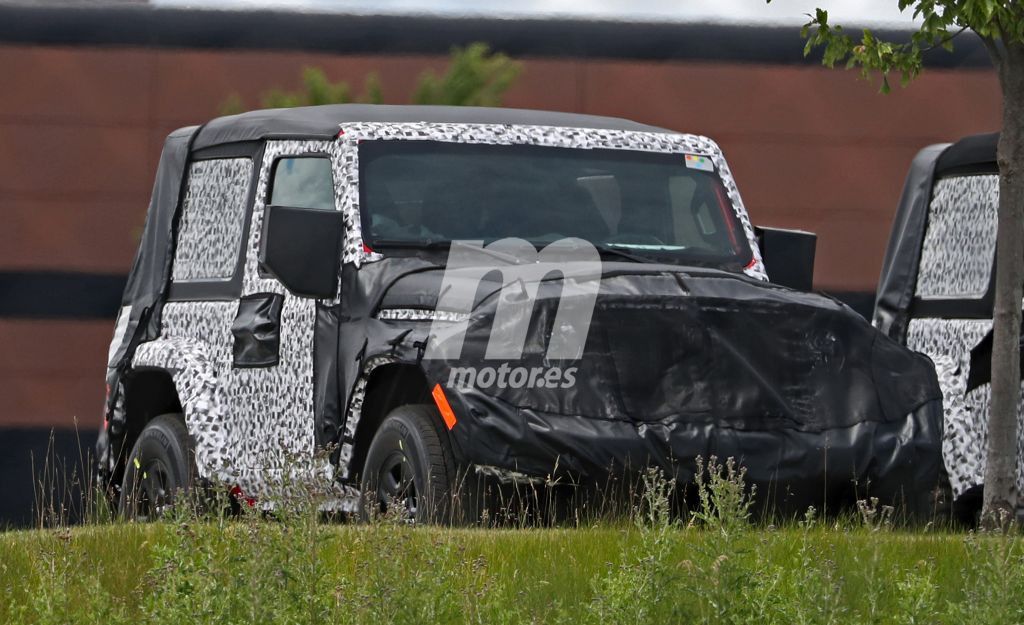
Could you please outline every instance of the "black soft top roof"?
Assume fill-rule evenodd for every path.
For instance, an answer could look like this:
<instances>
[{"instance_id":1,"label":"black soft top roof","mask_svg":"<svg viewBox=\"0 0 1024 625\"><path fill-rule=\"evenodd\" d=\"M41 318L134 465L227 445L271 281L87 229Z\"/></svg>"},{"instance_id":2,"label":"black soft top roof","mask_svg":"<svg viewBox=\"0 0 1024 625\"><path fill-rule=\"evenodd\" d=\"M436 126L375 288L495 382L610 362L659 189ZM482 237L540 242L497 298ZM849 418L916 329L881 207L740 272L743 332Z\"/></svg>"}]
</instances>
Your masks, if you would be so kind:
<instances>
[{"instance_id":1,"label":"black soft top roof","mask_svg":"<svg viewBox=\"0 0 1024 625\"><path fill-rule=\"evenodd\" d=\"M446 106L340 104L279 109L260 110L215 119L203 126L195 140L193 148L198 149L221 144L270 138L296 137L330 139L337 135L342 124L360 122L413 123L417 122L438 123L533 125L649 132L670 133L674 131L617 118L568 113L505 108Z\"/></svg>"},{"instance_id":2,"label":"black soft top roof","mask_svg":"<svg viewBox=\"0 0 1024 625\"><path fill-rule=\"evenodd\" d=\"M990 133L969 136L961 139L944 150L936 162L935 171L936 178L950 172L967 168L975 168L989 165L997 171L996 154L999 133Z\"/></svg>"}]
</instances>

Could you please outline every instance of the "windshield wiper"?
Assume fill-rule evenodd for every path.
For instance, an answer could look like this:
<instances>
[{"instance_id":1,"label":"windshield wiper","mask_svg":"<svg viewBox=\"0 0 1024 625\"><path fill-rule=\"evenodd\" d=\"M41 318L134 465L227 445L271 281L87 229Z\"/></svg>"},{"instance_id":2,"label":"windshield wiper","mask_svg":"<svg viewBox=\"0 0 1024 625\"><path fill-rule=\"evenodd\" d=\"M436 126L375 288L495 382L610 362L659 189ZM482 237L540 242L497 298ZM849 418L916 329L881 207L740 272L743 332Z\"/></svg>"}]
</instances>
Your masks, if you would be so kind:
<instances>
[{"instance_id":1,"label":"windshield wiper","mask_svg":"<svg viewBox=\"0 0 1024 625\"><path fill-rule=\"evenodd\" d=\"M424 241L395 239L376 239L368 243L370 247L375 248L379 247L384 248L390 247L395 248L434 249L438 249L450 246L451 242L446 240L428 240Z\"/></svg>"},{"instance_id":2,"label":"windshield wiper","mask_svg":"<svg viewBox=\"0 0 1024 625\"><path fill-rule=\"evenodd\" d=\"M423 241L407 240L381 239L372 241L371 248L403 248L429 250L451 249L453 241L447 240L429 240ZM481 254L495 258L509 264L517 265L523 263L523 259L511 254L484 247L473 246L469 249Z\"/></svg>"},{"instance_id":3,"label":"windshield wiper","mask_svg":"<svg viewBox=\"0 0 1024 625\"><path fill-rule=\"evenodd\" d=\"M593 244L596 249L601 253L607 253L615 255L637 263L660 264L660 261L647 257L630 253L612 246L607 245Z\"/></svg>"},{"instance_id":4,"label":"windshield wiper","mask_svg":"<svg viewBox=\"0 0 1024 625\"><path fill-rule=\"evenodd\" d=\"M430 240L422 241L410 240L381 239L372 241L371 248L406 248L432 250L449 248L453 242L446 240ZM626 251L609 245L597 244L591 244L602 254L610 254L636 263L653 264L660 264L658 260L635 254ZM489 249L485 248L475 248L482 253L515 264L520 264L523 260L509 254Z\"/></svg>"}]
</instances>

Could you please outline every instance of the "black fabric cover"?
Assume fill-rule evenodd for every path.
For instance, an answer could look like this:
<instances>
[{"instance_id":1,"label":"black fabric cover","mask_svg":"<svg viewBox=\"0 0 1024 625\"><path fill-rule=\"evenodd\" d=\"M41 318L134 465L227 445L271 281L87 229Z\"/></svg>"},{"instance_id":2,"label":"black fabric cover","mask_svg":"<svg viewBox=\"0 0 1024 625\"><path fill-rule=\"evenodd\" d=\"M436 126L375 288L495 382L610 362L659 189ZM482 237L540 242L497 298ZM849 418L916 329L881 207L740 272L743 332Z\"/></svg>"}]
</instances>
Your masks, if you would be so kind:
<instances>
[{"instance_id":1,"label":"black fabric cover","mask_svg":"<svg viewBox=\"0 0 1024 625\"><path fill-rule=\"evenodd\" d=\"M755 226L755 232L765 268L771 282L777 284L798 290L809 291L813 290L813 280L817 235L813 233L797 230Z\"/></svg>"},{"instance_id":2,"label":"black fabric cover","mask_svg":"<svg viewBox=\"0 0 1024 625\"><path fill-rule=\"evenodd\" d=\"M912 161L893 223L879 281L873 318L873 324L883 333L900 343L905 341L909 310L916 285L917 272L928 212L937 161L950 144L936 144L922 149Z\"/></svg>"},{"instance_id":3,"label":"black fabric cover","mask_svg":"<svg viewBox=\"0 0 1024 625\"><path fill-rule=\"evenodd\" d=\"M233 349L233 366L242 368L257 367L269 367L279 364L280 320L284 299L283 295L275 293L259 293L245 296L240 299L237 314L231 329L234 338Z\"/></svg>"},{"instance_id":4,"label":"black fabric cover","mask_svg":"<svg viewBox=\"0 0 1024 625\"><path fill-rule=\"evenodd\" d=\"M909 514L926 520L933 510L933 493L943 474L941 455L942 411L941 400L930 401L904 417L893 421L869 421L815 432L786 429L738 428L676 416L640 424L624 420L601 420L578 415L559 415L514 406L478 391L465 393L445 392L460 420L451 432L456 448L464 451L466 461L515 470L529 475L548 476L555 483L600 482L610 475L640 471L647 466L658 466L680 484L692 484L695 476L696 456L734 459L747 470L746 479L758 488L758 505L783 516L802 514L809 505L834 510L868 497L878 497L885 505L898 505Z\"/></svg>"},{"instance_id":5,"label":"black fabric cover","mask_svg":"<svg viewBox=\"0 0 1024 625\"><path fill-rule=\"evenodd\" d=\"M220 144L276 137L305 137L330 140L339 134L341 124L359 122L411 123L416 122L490 124L544 125L567 127L655 132L675 132L622 119L589 115L516 109L478 107L342 104L253 111L215 119L204 126L196 138L195 150Z\"/></svg>"},{"instance_id":6,"label":"black fabric cover","mask_svg":"<svg viewBox=\"0 0 1024 625\"><path fill-rule=\"evenodd\" d=\"M715 270L648 264L604 262L602 285L583 358L575 361L547 361L544 353L561 290L558 279L546 280L539 288L524 355L513 367L578 367L574 385L525 388L451 385L454 368L497 368L502 363L484 358L489 334L504 331L494 327L494 307L503 283L492 276L483 278L460 358L451 361L423 359L426 335L437 330L429 322L375 319L380 308L434 310L441 284L443 255L424 253L343 269L339 370L345 407L364 363L379 357L423 369L430 385L441 384L458 418L449 434L457 460L572 483L603 479L610 474L654 464L667 470L682 483L692 481L696 455L737 458L777 511L800 512L810 505L822 506L822 495L848 503L868 495L907 504L911 512L925 513L941 470L941 394L931 362L873 330L864 319L839 302L817 294L799 292ZM341 435L344 426L318 422L318 433Z\"/></svg>"},{"instance_id":7,"label":"black fabric cover","mask_svg":"<svg viewBox=\"0 0 1024 625\"><path fill-rule=\"evenodd\" d=\"M130 359L136 346L143 341L155 339L159 331L159 313L169 281L173 252L173 242L178 206L184 183L184 176L192 143L198 127L193 126L174 131L167 138L160 158L142 237L122 298L122 306L131 306L131 312L122 343L117 350L108 370L108 384L115 389L118 373Z\"/></svg>"},{"instance_id":8,"label":"black fabric cover","mask_svg":"<svg viewBox=\"0 0 1024 625\"><path fill-rule=\"evenodd\" d=\"M167 137L160 158L142 237L127 282L121 302L122 306L131 306L121 343L114 351L108 365L106 380L108 392L104 415L109 421L109 427L101 428L97 444L98 481L105 483L113 466L112 459L119 454L120 436L123 432L125 416L114 409L120 398L120 380L132 358L135 349L141 342L157 338L160 326L160 311L165 300L173 257L174 240L179 202L184 184L184 176L192 144L198 128L194 126L176 130Z\"/></svg>"},{"instance_id":9,"label":"black fabric cover","mask_svg":"<svg viewBox=\"0 0 1024 625\"><path fill-rule=\"evenodd\" d=\"M339 313L340 305L327 305L318 301L316 311L316 323L314 333L313 356L313 376L314 434L317 449L321 449L338 440L341 409L341 401L339 381L339 360L342 356L339 350Z\"/></svg>"},{"instance_id":10,"label":"black fabric cover","mask_svg":"<svg viewBox=\"0 0 1024 625\"><path fill-rule=\"evenodd\" d=\"M936 169L936 177L940 177L952 170L980 166L992 165L995 170L997 148L999 133L989 133L969 136L961 139L947 148L937 160Z\"/></svg>"},{"instance_id":11,"label":"black fabric cover","mask_svg":"<svg viewBox=\"0 0 1024 625\"><path fill-rule=\"evenodd\" d=\"M313 298L332 298L336 295L344 229L344 215L340 211L300 208L272 205L265 208L265 222L264 239L259 256L260 266L272 274L293 294Z\"/></svg>"},{"instance_id":12,"label":"black fabric cover","mask_svg":"<svg viewBox=\"0 0 1024 625\"><path fill-rule=\"evenodd\" d=\"M769 286L750 280L712 276L622 275L604 278L581 360L565 363L549 362L543 347L554 323L561 290L560 280L550 280L540 286L523 357L513 365L526 368L577 367L574 385L525 389L492 386L485 392L513 406L549 414L580 415L642 423L673 419L739 429L820 431L873 421L898 421L927 402L942 398L931 362L880 334L845 305L818 295ZM498 365L484 356L490 336L509 332L509 328L493 327L496 294L483 303L469 324L460 358L450 361L424 361L428 373L447 384L449 371L466 366L480 370ZM447 334L437 333L443 344Z\"/></svg>"}]
</instances>

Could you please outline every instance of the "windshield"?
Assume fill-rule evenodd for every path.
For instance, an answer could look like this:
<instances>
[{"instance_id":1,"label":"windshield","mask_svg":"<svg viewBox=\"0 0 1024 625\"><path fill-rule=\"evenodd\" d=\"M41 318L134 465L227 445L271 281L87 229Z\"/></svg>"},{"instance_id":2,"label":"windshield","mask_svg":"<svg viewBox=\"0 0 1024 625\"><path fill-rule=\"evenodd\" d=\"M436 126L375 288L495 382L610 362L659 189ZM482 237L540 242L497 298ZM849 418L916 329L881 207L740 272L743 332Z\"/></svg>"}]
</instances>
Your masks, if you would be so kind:
<instances>
[{"instance_id":1,"label":"windshield","mask_svg":"<svg viewBox=\"0 0 1024 625\"><path fill-rule=\"evenodd\" d=\"M609 251L629 251L629 255L658 261L742 268L752 259L745 234L710 159L697 155L610 149L584 149L517 145L492 145L410 140L406 141L363 141L359 147L361 207L364 239L372 248L435 246L455 240L483 240L485 244L506 237L524 238L539 248L564 237L579 237Z\"/></svg>"}]
</instances>

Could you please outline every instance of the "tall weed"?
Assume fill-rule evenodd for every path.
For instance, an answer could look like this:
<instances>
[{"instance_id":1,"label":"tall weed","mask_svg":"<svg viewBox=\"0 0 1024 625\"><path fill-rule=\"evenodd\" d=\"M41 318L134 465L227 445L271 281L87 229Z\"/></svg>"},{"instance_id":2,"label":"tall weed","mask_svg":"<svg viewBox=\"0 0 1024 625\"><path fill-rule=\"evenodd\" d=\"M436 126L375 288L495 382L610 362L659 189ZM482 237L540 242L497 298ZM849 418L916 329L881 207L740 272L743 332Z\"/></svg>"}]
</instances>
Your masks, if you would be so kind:
<instances>
[{"instance_id":1,"label":"tall weed","mask_svg":"<svg viewBox=\"0 0 1024 625\"><path fill-rule=\"evenodd\" d=\"M775 625L869 623L880 624L1024 623L1024 546L1015 530L994 534L913 533L892 527L884 510L868 499L855 517L822 523L813 507L801 518L778 527L750 522L754 493L734 459L711 459L700 466L694 486L696 506L684 519L673 513L678 485L654 469L642 474L628 524L557 529L539 515L534 526L523 525L520 517L509 527L485 530L411 526L401 511L389 511L369 524L339 527L322 522L323 493L289 490L298 496L269 505L243 505L236 516L224 516L225 501L205 506L178 505L159 523L123 523L0 534L0 622L53 624L76 623L159 625L174 623L335 623L339 625L407 623L710 623Z\"/></svg>"}]
</instances>

